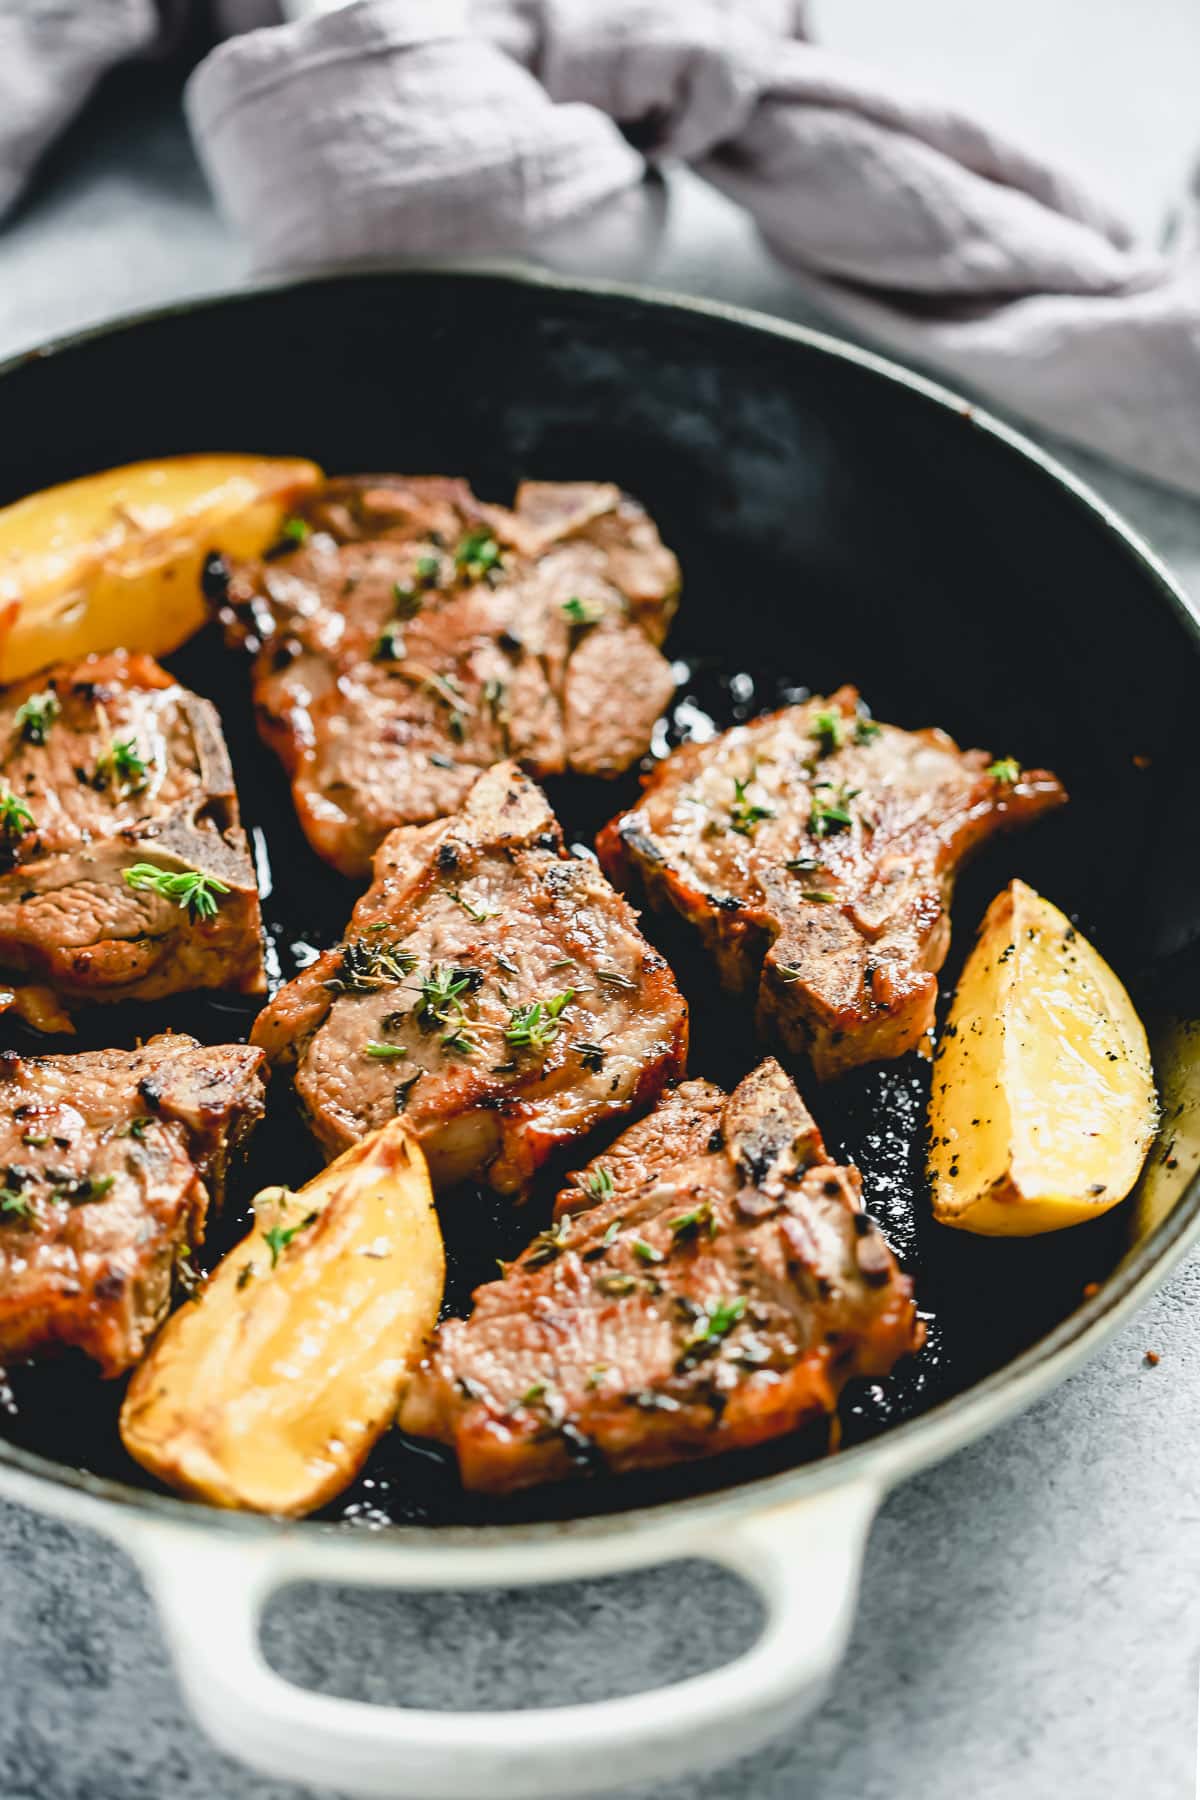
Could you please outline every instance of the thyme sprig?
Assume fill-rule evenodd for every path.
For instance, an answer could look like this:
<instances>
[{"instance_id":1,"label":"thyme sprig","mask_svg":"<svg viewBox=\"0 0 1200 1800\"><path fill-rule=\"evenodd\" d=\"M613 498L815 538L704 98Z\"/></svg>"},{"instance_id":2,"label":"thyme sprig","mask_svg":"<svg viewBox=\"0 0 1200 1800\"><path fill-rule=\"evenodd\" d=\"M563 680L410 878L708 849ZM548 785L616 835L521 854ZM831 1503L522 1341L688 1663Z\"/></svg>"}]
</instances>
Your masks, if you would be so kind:
<instances>
[{"instance_id":1,"label":"thyme sprig","mask_svg":"<svg viewBox=\"0 0 1200 1800\"><path fill-rule=\"evenodd\" d=\"M142 861L123 870L123 880L131 889L152 891L183 909L193 921L208 920L216 916L219 903L217 896L230 892L229 886L215 876L194 870L172 871Z\"/></svg>"},{"instance_id":2,"label":"thyme sprig","mask_svg":"<svg viewBox=\"0 0 1200 1800\"><path fill-rule=\"evenodd\" d=\"M47 689L29 696L16 711L14 722L24 740L35 745L45 745L51 726L60 714L60 703L54 689Z\"/></svg>"}]
</instances>

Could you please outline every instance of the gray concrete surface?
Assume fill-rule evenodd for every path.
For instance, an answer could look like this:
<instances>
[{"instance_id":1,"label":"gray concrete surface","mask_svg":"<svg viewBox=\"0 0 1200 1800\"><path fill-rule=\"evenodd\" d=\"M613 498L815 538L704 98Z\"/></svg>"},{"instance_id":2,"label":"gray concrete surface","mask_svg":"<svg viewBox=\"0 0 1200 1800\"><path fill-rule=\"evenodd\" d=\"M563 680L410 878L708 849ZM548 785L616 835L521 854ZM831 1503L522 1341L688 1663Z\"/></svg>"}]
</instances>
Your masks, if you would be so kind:
<instances>
[{"instance_id":1,"label":"gray concrete surface","mask_svg":"<svg viewBox=\"0 0 1200 1800\"><path fill-rule=\"evenodd\" d=\"M1192 1261L1088 1369L1014 1424L894 1494L872 1536L854 1640L833 1696L815 1718L769 1751L712 1777L657 1790L660 1800L962 1800L1124 1798L1176 1800L1193 1792L1200 1635L1199 1261ZM300 1790L258 1781L206 1745L184 1714L153 1612L132 1568L104 1542L0 1505L0 1800L301 1800ZM271 1658L292 1677L339 1692L457 1707L590 1698L676 1677L735 1653L753 1631L753 1606L725 1576L695 1568L535 1594L423 1598L309 1592L282 1600L267 1623ZM873 42L913 69L975 82L980 99L1080 148L1092 179L1109 178L1144 227L1158 215L1164 181L1184 155L1182 94L1194 94L1195 6L1163 0L1145 9L1015 4L1003 40L980 57L983 12L928 0L903 9L872 0L816 8L831 38L857 50ZM240 255L212 214L169 95L122 88L51 163L35 197L0 237L0 354L82 320L236 279ZM559 266L629 275L799 316L785 276L767 262L740 219L693 183L673 176L664 188L546 249ZM1200 507L1070 452L1067 457L1127 514L1200 597ZM1124 97L1119 131L1103 132L1093 64L1103 93ZM1050 15L1065 10L1093 34L1085 56ZM1159 30L1154 54L1132 39L1135 19ZM1036 51L1037 81L1021 79L1022 41ZM1126 51L1135 82L1121 86L1113 62Z\"/></svg>"}]
</instances>

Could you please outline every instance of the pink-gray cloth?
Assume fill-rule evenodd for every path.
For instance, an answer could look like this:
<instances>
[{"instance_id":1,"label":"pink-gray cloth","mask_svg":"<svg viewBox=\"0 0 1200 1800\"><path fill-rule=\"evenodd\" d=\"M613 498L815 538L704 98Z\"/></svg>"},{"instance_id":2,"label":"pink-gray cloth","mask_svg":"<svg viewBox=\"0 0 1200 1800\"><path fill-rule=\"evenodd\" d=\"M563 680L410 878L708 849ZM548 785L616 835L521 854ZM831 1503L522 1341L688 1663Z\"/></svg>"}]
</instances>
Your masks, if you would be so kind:
<instances>
[{"instance_id":1,"label":"pink-gray cloth","mask_svg":"<svg viewBox=\"0 0 1200 1800\"><path fill-rule=\"evenodd\" d=\"M539 235L599 206L644 178L645 159L683 159L748 211L776 253L820 306L894 348L940 367L1030 418L1179 486L1200 492L1200 260L1192 215L1163 253L1140 247L1107 207L1059 173L940 101L822 49L807 38L800 0L365 0L289 23L269 24L297 0L218 0L230 35L193 73L186 100L194 137L221 205L249 242L253 267L264 272L402 255L537 250ZM145 8L136 0L74 0L82 14L108 10L129 32ZM0 104L0 205L9 156ZM0 102L5 84L0 16Z\"/></svg>"}]
</instances>

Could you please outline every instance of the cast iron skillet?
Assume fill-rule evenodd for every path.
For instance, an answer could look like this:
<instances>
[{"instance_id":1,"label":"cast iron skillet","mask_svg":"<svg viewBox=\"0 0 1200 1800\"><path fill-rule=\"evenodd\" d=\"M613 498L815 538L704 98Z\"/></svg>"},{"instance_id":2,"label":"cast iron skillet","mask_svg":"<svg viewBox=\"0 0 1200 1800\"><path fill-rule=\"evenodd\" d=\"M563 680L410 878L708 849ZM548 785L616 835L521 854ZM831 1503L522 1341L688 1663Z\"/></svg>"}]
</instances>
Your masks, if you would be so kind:
<instances>
[{"instance_id":1,"label":"cast iron skillet","mask_svg":"<svg viewBox=\"0 0 1200 1800\"><path fill-rule=\"evenodd\" d=\"M1067 811L993 846L970 867L957 894L947 992L989 897L1017 873L1072 915L1122 975L1149 1024L1167 1110L1139 1195L1096 1224L1032 1241L977 1240L932 1226L921 1173L927 1070L915 1057L820 1087L801 1063L792 1068L835 1152L863 1167L867 1201L915 1278L930 1332L926 1349L888 1382L860 1386L844 1404L844 1454L819 1463L820 1437L789 1438L758 1452L645 1477L595 1480L501 1501L465 1497L449 1461L392 1435L328 1519L471 1543L484 1525L543 1538L549 1522L666 1507L729 1491L754 1504L842 1482L891 1445L890 1468L909 1467L979 1429L1064 1369L1101 1324L1181 1254L1200 1213L1190 1102L1200 1068L1200 867L1191 821L1199 779L1200 632L1165 573L1102 506L1031 446L929 384L816 335L727 309L504 272L414 269L335 276L168 310L64 341L0 368L0 503L91 469L170 453L228 448L313 456L331 472L375 470L464 473L483 496L506 501L521 477L614 479L644 501L683 563L685 593L669 648L679 662L680 695L656 745L852 680L879 716L910 727L939 723L959 740L1058 771L1073 797ZM282 776L253 733L245 671L206 635L170 663L221 707L247 820L272 883L264 904L276 973L285 977L341 931L355 891L316 860L296 829ZM114 1423L119 1391L70 1359L11 1377L11 1407L0 1428L0 1488L6 1469L212 1527L219 1516L163 1498L119 1450ZM713 998L710 977L680 935L649 916L645 927L671 959L694 1011L691 1070L731 1085L762 1055L737 1004ZM522 1216L476 1192L443 1203L455 1305L544 1220L554 1173ZM83 1023L77 1047L102 1047L169 1023L211 1041L246 1035L255 1008L237 999L188 1000L98 1013ZM316 1166L282 1081L211 1252L238 1236L249 1193L269 1181L301 1182ZM550 787L570 839L583 842L637 790L635 776L614 785L567 781Z\"/></svg>"}]
</instances>

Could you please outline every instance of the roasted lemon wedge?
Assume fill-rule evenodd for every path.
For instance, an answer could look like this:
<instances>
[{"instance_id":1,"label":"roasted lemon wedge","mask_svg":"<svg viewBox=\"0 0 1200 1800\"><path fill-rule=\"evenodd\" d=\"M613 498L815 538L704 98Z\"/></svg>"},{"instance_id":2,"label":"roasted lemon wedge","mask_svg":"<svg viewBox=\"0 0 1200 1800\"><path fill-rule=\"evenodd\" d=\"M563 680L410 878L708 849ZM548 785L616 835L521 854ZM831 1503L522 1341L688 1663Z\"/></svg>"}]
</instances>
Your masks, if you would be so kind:
<instances>
[{"instance_id":1,"label":"roasted lemon wedge","mask_svg":"<svg viewBox=\"0 0 1200 1800\"><path fill-rule=\"evenodd\" d=\"M1060 911L1022 882L1015 881L992 902L959 982L937 1053L930 1111L933 1214L945 1224L987 1235L1029 1235L1056 1230L1096 1217L1122 1200L1134 1185L1157 1125L1156 1091L1145 1030L1123 985L1097 952Z\"/></svg>"},{"instance_id":2,"label":"roasted lemon wedge","mask_svg":"<svg viewBox=\"0 0 1200 1800\"><path fill-rule=\"evenodd\" d=\"M0 510L0 682L9 683L51 663L117 647L163 655L175 650L206 621L201 575L206 556L215 551L242 558L259 554L277 538L288 513L323 477L315 464L299 459L207 454L182 456L113 469L43 490Z\"/></svg>"},{"instance_id":3,"label":"roasted lemon wedge","mask_svg":"<svg viewBox=\"0 0 1200 1800\"><path fill-rule=\"evenodd\" d=\"M130 1384L120 1415L121 1438L132 1457L166 1484L220 1506L299 1516L326 1502L354 1477L378 1436L393 1422L396 1408L439 1314L445 1274L443 1247L424 1157L398 1118L363 1138L299 1192L268 1188L255 1199L256 1227L223 1260L193 1303L181 1306L165 1324Z\"/></svg>"}]
</instances>

